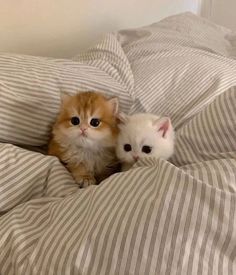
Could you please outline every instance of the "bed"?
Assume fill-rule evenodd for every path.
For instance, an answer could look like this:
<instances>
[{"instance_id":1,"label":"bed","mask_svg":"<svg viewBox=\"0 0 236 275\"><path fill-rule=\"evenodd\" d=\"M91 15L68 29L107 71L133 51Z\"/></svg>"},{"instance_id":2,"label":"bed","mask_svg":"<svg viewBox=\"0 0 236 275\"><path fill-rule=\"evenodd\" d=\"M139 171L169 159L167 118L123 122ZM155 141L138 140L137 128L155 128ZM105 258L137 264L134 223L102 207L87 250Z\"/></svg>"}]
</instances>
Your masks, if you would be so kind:
<instances>
[{"instance_id":1,"label":"bed","mask_svg":"<svg viewBox=\"0 0 236 275\"><path fill-rule=\"evenodd\" d=\"M127 29L107 34L104 39L84 53L76 55L73 59L58 59L0 53L0 231L0 275L47 274L53 275L70 274L166 274L236 274L236 70L235 51L236 36L229 30L187 12L166 18L154 24L135 29ZM56 157L48 156L44 153L60 104L60 97L63 92L73 93L86 90L104 91L108 96L119 96L122 111L129 113L148 112L170 116L176 131L176 143L175 154L169 161L149 158L141 160L128 171L114 174L97 186L79 189L69 173Z\"/></svg>"}]
</instances>

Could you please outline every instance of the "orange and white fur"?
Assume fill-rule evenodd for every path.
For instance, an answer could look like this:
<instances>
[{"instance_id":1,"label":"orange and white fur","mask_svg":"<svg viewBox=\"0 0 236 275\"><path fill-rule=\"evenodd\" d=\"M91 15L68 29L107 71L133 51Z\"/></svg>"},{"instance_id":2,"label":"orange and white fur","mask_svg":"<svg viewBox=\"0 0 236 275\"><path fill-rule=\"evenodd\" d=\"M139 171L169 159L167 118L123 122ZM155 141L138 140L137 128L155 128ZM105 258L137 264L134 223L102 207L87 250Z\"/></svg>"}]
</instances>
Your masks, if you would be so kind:
<instances>
[{"instance_id":1,"label":"orange and white fur","mask_svg":"<svg viewBox=\"0 0 236 275\"><path fill-rule=\"evenodd\" d=\"M171 157L174 151L174 130L172 126L170 118L166 117L160 117L152 114L144 113L135 114L130 116L120 113L119 116L120 123L119 125L120 131L118 136L116 152L118 158L122 164L122 172L130 169L136 161L143 158L152 157L167 159Z\"/></svg>"},{"instance_id":2,"label":"orange and white fur","mask_svg":"<svg viewBox=\"0 0 236 275\"><path fill-rule=\"evenodd\" d=\"M108 99L100 93L94 92L84 92L71 96L66 94L63 98L60 112L58 116L52 132L52 138L49 145L48 153L58 157L67 167L80 187L85 187L92 184L96 184L113 173L117 163L115 152L118 130L116 117L118 112L118 99L114 98Z\"/></svg>"}]
</instances>

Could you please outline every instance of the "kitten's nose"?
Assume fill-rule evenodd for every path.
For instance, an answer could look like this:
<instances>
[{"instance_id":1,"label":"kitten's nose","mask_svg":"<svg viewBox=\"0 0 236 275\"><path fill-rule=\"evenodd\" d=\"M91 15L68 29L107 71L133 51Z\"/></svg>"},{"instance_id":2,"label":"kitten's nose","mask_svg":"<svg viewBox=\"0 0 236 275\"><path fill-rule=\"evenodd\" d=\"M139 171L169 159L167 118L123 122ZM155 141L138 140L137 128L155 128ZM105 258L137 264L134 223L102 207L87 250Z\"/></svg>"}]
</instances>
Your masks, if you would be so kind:
<instances>
[{"instance_id":1,"label":"kitten's nose","mask_svg":"<svg viewBox=\"0 0 236 275\"><path fill-rule=\"evenodd\" d=\"M139 156L137 155L133 155L133 158L136 162L139 158Z\"/></svg>"},{"instance_id":2,"label":"kitten's nose","mask_svg":"<svg viewBox=\"0 0 236 275\"><path fill-rule=\"evenodd\" d=\"M87 129L87 127L85 126L81 126L83 127L80 127L81 132L83 132L84 133Z\"/></svg>"},{"instance_id":3,"label":"kitten's nose","mask_svg":"<svg viewBox=\"0 0 236 275\"><path fill-rule=\"evenodd\" d=\"M82 127L84 126L80 127L80 128L81 133L84 137L86 134L87 127L86 126Z\"/></svg>"}]
</instances>

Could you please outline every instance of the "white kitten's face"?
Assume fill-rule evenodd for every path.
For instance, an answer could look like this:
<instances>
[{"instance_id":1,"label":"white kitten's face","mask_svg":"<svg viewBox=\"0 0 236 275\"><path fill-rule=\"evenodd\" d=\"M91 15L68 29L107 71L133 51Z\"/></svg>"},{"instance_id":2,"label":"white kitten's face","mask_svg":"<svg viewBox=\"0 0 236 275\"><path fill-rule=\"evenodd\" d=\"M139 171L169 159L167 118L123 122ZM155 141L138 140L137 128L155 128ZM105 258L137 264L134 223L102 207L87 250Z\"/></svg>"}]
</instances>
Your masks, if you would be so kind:
<instances>
[{"instance_id":1,"label":"white kitten's face","mask_svg":"<svg viewBox=\"0 0 236 275\"><path fill-rule=\"evenodd\" d=\"M157 116L150 114L136 114L131 116L123 116L123 120L120 126L120 133L118 137L117 151L117 155L120 160L126 167L131 166L138 160L147 157L154 157L167 159L173 154L174 146L174 132L170 120L167 118L160 118Z\"/></svg>"}]
</instances>

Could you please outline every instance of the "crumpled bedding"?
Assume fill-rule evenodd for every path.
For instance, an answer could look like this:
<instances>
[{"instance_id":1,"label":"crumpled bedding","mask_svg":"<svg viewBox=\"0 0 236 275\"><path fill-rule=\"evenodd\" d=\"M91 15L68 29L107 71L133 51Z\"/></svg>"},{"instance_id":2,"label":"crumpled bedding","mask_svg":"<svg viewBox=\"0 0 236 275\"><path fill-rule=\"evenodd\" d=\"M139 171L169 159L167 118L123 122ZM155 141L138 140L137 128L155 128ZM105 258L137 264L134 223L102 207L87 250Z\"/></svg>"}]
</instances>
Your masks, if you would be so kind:
<instances>
[{"instance_id":1,"label":"crumpled bedding","mask_svg":"<svg viewBox=\"0 0 236 275\"><path fill-rule=\"evenodd\" d=\"M168 161L152 158L140 160L130 171L114 174L99 185L83 189L79 189L68 172L56 158L20 148L15 145L0 143L0 274L56 274L182 274L236 274L236 238L236 62L228 54L232 47L226 37L231 32L188 13L184 13L143 28L122 31L107 35L102 42L84 54L76 56L72 63L64 61L54 61L62 66L81 64L95 68L99 68L104 64L103 53L107 53L107 47L116 54L106 54L106 62L112 64L109 68L109 79L103 79L102 85L111 85L118 81L117 87L127 87L122 99L128 95L129 105L120 105L129 109L129 113L140 111L169 115L176 129L176 147L174 156ZM22 138L24 133L17 130L17 125L15 130ZM108 80L114 75L112 84ZM29 145L33 145L28 137ZM201 30L203 23L206 28Z\"/></svg>"}]
</instances>

